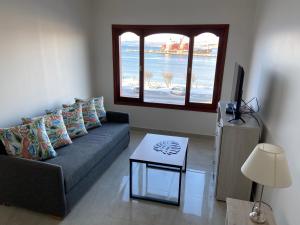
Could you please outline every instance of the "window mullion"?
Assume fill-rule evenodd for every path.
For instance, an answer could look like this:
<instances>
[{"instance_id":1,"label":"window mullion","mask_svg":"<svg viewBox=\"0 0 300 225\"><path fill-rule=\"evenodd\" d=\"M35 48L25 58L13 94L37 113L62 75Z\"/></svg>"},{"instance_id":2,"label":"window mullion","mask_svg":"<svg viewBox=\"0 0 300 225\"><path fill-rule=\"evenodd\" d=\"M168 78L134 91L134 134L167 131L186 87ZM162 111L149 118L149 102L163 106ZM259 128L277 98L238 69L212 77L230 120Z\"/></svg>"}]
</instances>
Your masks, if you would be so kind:
<instances>
[{"instance_id":1,"label":"window mullion","mask_svg":"<svg viewBox=\"0 0 300 225\"><path fill-rule=\"evenodd\" d=\"M187 75L186 85L185 100L185 106L187 107L189 103L190 95L191 83L192 65L193 57L194 41L194 37L192 36L188 37L190 38L189 47L188 58Z\"/></svg>"},{"instance_id":2,"label":"window mullion","mask_svg":"<svg viewBox=\"0 0 300 225\"><path fill-rule=\"evenodd\" d=\"M139 100L142 102L144 102L144 35L143 33L140 37L140 58L139 73L140 71L139 78L139 82L140 86L139 91Z\"/></svg>"},{"instance_id":3,"label":"window mullion","mask_svg":"<svg viewBox=\"0 0 300 225\"><path fill-rule=\"evenodd\" d=\"M113 53L115 57L115 58L119 59L119 60L114 60L113 64L114 74L116 74L114 77L114 96L115 100L120 99L121 95L121 90L120 92L121 84L120 73L120 46L119 35L117 32L113 32Z\"/></svg>"}]
</instances>

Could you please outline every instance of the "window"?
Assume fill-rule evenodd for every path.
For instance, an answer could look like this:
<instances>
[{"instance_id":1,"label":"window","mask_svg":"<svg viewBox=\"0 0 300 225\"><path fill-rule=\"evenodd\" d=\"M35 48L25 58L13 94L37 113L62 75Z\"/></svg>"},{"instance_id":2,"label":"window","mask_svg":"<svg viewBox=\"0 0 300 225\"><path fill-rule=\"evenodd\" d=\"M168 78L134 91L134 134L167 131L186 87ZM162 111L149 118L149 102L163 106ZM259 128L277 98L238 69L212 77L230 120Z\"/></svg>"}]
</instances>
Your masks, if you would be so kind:
<instances>
[{"instance_id":1,"label":"window","mask_svg":"<svg viewBox=\"0 0 300 225\"><path fill-rule=\"evenodd\" d=\"M178 52L172 49L172 42L180 42L189 44L189 37L182 35L171 33L160 33L146 36L144 40L144 102L169 104L178 105L185 105L185 93L182 92L185 90L186 84L188 61L188 55L181 50L182 54L174 54Z\"/></svg>"},{"instance_id":2,"label":"window","mask_svg":"<svg viewBox=\"0 0 300 225\"><path fill-rule=\"evenodd\" d=\"M140 37L135 34L131 32L127 32L120 35L119 41L120 39L120 46L119 51L121 56L120 61L120 96L124 97L135 98L139 98L139 67L140 69L139 53L140 49L139 45Z\"/></svg>"},{"instance_id":3,"label":"window","mask_svg":"<svg viewBox=\"0 0 300 225\"><path fill-rule=\"evenodd\" d=\"M114 76L114 98L116 104L121 104L189 110L215 112L220 96L228 33L229 25L122 25L112 25Z\"/></svg>"}]
</instances>

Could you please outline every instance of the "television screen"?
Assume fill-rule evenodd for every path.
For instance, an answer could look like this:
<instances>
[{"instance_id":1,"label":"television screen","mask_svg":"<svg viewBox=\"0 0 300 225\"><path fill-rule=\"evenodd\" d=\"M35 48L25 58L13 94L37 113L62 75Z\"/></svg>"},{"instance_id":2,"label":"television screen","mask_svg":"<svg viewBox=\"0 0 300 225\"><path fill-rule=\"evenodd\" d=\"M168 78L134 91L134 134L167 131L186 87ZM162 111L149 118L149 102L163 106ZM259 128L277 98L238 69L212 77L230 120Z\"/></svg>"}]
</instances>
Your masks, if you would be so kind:
<instances>
[{"instance_id":1,"label":"television screen","mask_svg":"<svg viewBox=\"0 0 300 225\"><path fill-rule=\"evenodd\" d=\"M240 109L242 100L243 88L244 74L244 70L242 66L241 66L237 63L235 63L235 67L233 83L232 91L231 96L231 100L232 104L228 104L226 111L227 113L231 113L234 114L234 119L232 120L237 120L241 119L242 121ZM230 109L231 107L231 111Z\"/></svg>"},{"instance_id":2,"label":"television screen","mask_svg":"<svg viewBox=\"0 0 300 225\"><path fill-rule=\"evenodd\" d=\"M244 70L242 66L241 66L237 63L235 63L235 67L234 74L233 82L231 96L231 101L235 103L240 99L238 98L242 98L242 92L243 86L244 74Z\"/></svg>"},{"instance_id":3,"label":"television screen","mask_svg":"<svg viewBox=\"0 0 300 225\"><path fill-rule=\"evenodd\" d=\"M238 67L237 77L236 88L235 96L236 106L236 110L239 111L240 109L241 104L242 100L243 88L244 75L244 71L243 67L239 66Z\"/></svg>"}]
</instances>

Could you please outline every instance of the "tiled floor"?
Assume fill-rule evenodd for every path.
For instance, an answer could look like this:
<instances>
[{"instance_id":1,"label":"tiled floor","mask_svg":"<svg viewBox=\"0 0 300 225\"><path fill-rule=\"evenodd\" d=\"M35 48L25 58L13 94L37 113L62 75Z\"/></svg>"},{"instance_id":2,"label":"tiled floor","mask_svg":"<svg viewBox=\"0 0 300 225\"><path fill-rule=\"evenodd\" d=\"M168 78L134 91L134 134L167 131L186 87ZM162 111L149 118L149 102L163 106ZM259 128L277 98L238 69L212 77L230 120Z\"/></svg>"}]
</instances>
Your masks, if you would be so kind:
<instances>
[{"instance_id":1,"label":"tiled floor","mask_svg":"<svg viewBox=\"0 0 300 225\"><path fill-rule=\"evenodd\" d=\"M214 201L214 181L212 177L213 143L213 138L208 137L190 138L187 171L182 180L181 207L179 207L145 201L130 200L128 190L129 189L128 178L129 170L128 159L145 134L143 131L132 131L130 145L118 158L81 200L64 220L60 220L53 217L19 208L0 206L0 225L27 225L31 224L38 225L121 225L135 225L140 224L151 225L175 225L179 224L190 225L223 225L225 218L225 203ZM156 170L155 175L156 179L152 176L153 183L163 179L171 179L164 173L159 174Z\"/></svg>"}]
</instances>

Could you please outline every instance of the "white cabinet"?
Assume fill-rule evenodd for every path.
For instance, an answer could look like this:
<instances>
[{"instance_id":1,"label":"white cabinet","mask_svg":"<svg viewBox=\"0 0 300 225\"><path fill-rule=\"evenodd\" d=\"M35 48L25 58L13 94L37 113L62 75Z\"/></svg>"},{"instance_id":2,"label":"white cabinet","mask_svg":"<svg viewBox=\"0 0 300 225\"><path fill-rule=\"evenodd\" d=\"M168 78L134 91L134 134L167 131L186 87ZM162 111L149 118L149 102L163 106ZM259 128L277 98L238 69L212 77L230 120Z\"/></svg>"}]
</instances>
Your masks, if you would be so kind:
<instances>
[{"instance_id":1,"label":"white cabinet","mask_svg":"<svg viewBox=\"0 0 300 225\"><path fill-rule=\"evenodd\" d=\"M246 123L240 121L228 122L232 117L232 115L226 114L226 102L220 102L218 108L218 113L216 125L216 129L215 148L216 152L215 159L215 165L214 176L216 179L216 186L215 195L217 200L225 201L227 197L245 200L249 200L250 198L252 187L252 182L241 174L241 167L256 145L258 144L260 135L260 126L256 119L249 115L242 115Z\"/></svg>"}]
</instances>

